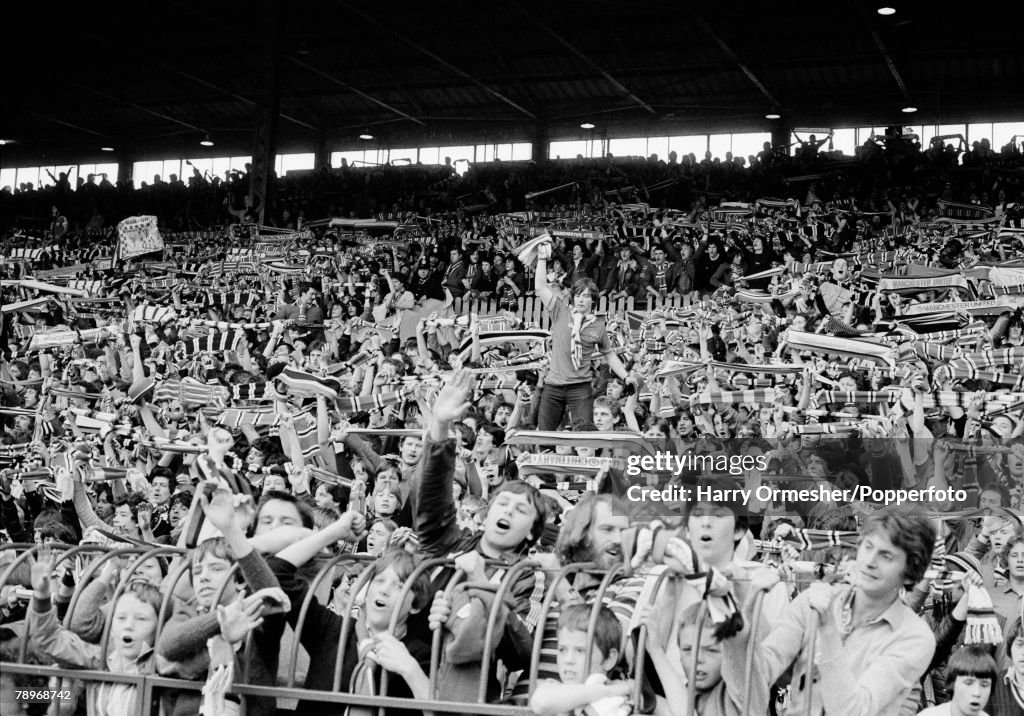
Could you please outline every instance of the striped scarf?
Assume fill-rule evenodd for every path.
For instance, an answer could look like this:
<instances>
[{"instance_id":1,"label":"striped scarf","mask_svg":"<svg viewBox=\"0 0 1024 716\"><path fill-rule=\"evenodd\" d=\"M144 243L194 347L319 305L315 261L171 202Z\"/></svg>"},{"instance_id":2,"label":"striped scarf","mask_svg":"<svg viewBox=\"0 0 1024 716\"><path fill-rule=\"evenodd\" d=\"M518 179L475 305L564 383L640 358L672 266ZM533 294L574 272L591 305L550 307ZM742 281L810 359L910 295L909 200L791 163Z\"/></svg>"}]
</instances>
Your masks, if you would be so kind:
<instances>
[{"instance_id":1,"label":"striped scarf","mask_svg":"<svg viewBox=\"0 0 1024 716\"><path fill-rule=\"evenodd\" d=\"M571 329L570 346L570 353L573 365L575 369L579 370L583 367L584 357L584 352L582 336L582 331L597 321L595 314L584 315L574 310L570 312L570 325Z\"/></svg>"},{"instance_id":2,"label":"striped scarf","mask_svg":"<svg viewBox=\"0 0 1024 716\"><path fill-rule=\"evenodd\" d=\"M206 336L198 338L188 338L184 340L186 352L193 357L201 353L210 352L235 351L241 341L246 339L245 333L238 331L217 331L211 329Z\"/></svg>"},{"instance_id":3,"label":"striped scarf","mask_svg":"<svg viewBox=\"0 0 1024 716\"><path fill-rule=\"evenodd\" d=\"M289 392L301 397L322 396L332 401L338 400L342 386L337 380L330 378L322 378L307 372L290 367L286 367L282 372L275 377L275 381L280 381L288 388Z\"/></svg>"},{"instance_id":4,"label":"striped scarf","mask_svg":"<svg viewBox=\"0 0 1024 716\"><path fill-rule=\"evenodd\" d=\"M231 408L221 411L217 419L218 423L229 428L237 428L247 425L258 427L269 427L278 423L279 417L275 407L254 407L252 408Z\"/></svg>"},{"instance_id":5,"label":"striped scarf","mask_svg":"<svg viewBox=\"0 0 1024 716\"><path fill-rule=\"evenodd\" d=\"M690 396L690 404L721 404L725 405L750 403L763 405L772 404L777 400L779 393L773 388L732 391L719 390L715 391L708 391Z\"/></svg>"},{"instance_id":6,"label":"striped scarf","mask_svg":"<svg viewBox=\"0 0 1024 716\"><path fill-rule=\"evenodd\" d=\"M142 304L134 309L129 319L134 322L146 322L162 324L176 319L177 315L176 311L172 308L163 306L155 306L147 304Z\"/></svg>"},{"instance_id":7,"label":"striped scarf","mask_svg":"<svg viewBox=\"0 0 1024 716\"><path fill-rule=\"evenodd\" d=\"M882 365L894 366L895 362L890 347L882 343L866 339L858 339L833 336L828 336L789 329L785 339L787 345L793 349L819 352L829 355L839 355L852 358L862 358L874 361Z\"/></svg>"},{"instance_id":8,"label":"striped scarf","mask_svg":"<svg viewBox=\"0 0 1024 716\"><path fill-rule=\"evenodd\" d=\"M154 393L154 403L178 400L184 405L214 405L221 406L225 405L231 394L230 390L224 386L217 384L207 384L191 377L187 377L179 380L175 379L165 380L158 385Z\"/></svg>"}]
</instances>

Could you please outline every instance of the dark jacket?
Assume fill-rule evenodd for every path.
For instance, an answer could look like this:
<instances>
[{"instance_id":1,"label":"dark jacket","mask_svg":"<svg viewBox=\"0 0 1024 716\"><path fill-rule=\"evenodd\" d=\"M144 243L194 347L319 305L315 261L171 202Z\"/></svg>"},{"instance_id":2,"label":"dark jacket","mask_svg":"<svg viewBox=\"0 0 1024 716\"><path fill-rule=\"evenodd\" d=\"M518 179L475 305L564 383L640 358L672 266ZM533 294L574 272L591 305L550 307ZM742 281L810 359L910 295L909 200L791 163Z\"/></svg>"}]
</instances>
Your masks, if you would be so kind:
<instances>
[{"instance_id":1,"label":"dark jacket","mask_svg":"<svg viewBox=\"0 0 1024 716\"><path fill-rule=\"evenodd\" d=\"M454 297L462 296L466 289L462 281L466 274L466 266L463 261L459 261L454 264L449 265L445 271L442 278L442 285L450 291Z\"/></svg>"},{"instance_id":2,"label":"dark jacket","mask_svg":"<svg viewBox=\"0 0 1024 716\"><path fill-rule=\"evenodd\" d=\"M309 655L309 667L304 687L313 690L332 691L338 648L344 618L323 605L314 597L310 602L308 612L298 637ZM267 556L266 562L290 600L291 610L287 617L288 623L297 630L298 619L309 585L294 565L275 556ZM407 636L401 639L426 674L430 669L430 638L425 616L422 612L417 622L415 614L410 617ZM340 692L349 692L352 676L359 663L358 642L353 618L345 646L341 675ZM345 707L330 702L299 702L296 713L320 716L334 716L345 711ZM386 696L412 699L412 691L398 674L389 673ZM387 716L419 716L421 712L415 709L386 709Z\"/></svg>"},{"instance_id":3,"label":"dark jacket","mask_svg":"<svg viewBox=\"0 0 1024 716\"><path fill-rule=\"evenodd\" d=\"M482 533L473 533L458 527L452 485L454 477L455 453L455 440L437 443L428 439L424 444L421 462L422 470L418 487L419 505L416 517L416 526L422 554L427 558L454 557L472 550L479 551ZM529 667L532 653L533 633L539 618L544 585L532 571L524 571L511 590L516 610L510 613L495 652L496 658L491 660L488 677L487 702L493 703L500 699L502 691L497 676L497 662L501 660L506 671L511 672ZM453 568L444 568L433 580L431 586L434 592L444 588L454 573ZM487 574L492 579L504 568L488 566ZM440 696L445 699L444 688L442 684ZM516 562L509 562L507 568Z\"/></svg>"}]
</instances>

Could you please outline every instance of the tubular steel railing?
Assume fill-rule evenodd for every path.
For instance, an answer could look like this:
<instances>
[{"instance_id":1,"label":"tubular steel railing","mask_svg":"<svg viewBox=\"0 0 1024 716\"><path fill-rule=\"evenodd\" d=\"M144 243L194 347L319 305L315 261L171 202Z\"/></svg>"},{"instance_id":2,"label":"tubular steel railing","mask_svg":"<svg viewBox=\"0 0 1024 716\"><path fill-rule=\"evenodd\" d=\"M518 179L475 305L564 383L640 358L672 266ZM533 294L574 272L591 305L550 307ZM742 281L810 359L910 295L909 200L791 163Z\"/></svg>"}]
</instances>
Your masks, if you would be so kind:
<instances>
[{"instance_id":1,"label":"tubular steel railing","mask_svg":"<svg viewBox=\"0 0 1024 716\"><path fill-rule=\"evenodd\" d=\"M379 686L373 696L342 691L341 677L357 601L373 575L373 558L366 555L340 555L325 562L309 584L295 622L295 642L289 654L293 666L285 687L248 684L249 664L253 655L253 634L247 638L241 683L233 684L227 692L241 697L243 709L247 698L263 697L376 708L382 716L388 708L410 709L410 700L386 696L389 674L383 669L366 670L372 684L379 670ZM483 636L483 650L476 702L451 702L439 698L438 674L442 663L442 630L434 631L431 652L429 700L415 700L414 710L494 716L526 716L530 710L520 706L486 703L489 674L501 636L497 627L506 599L525 572L533 570L555 575L544 596L533 638L532 660L528 672L530 693L536 688L546 625L561 582L584 573L601 580L588 597L592 607L587 636L592 643L600 609L611 586L628 574L623 564L604 571L592 563L572 564L558 570L541 570L536 562L524 560L506 569L500 583L489 585L495 593ZM317 591L340 564L365 565L349 592L340 625L332 691L313 690L295 686L294 665L298 659L302 633ZM80 574L62 624L69 627L80 604L82 592L106 565L113 560L135 557L122 573L110 602L115 603L129 586L136 571L149 559L173 557L183 559L169 568L164 580L156 640L170 608L173 592L191 564L186 551L172 547L115 547L100 545L52 545L61 551L56 564L87 554L97 555ZM100 682L130 684L138 688L139 716L153 716L154 697L160 690L201 691L205 683L155 675L129 675L96 670L69 669L26 663L30 637L27 626L19 650L20 663L4 663L4 671L13 675L53 677L83 681L89 684ZM449 600L466 576L450 558L423 560L400 588L396 604L403 605L419 579L440 568L453 570L444 590ZM32 544L0 544L0 555L11 550L16 556L0 573L0 588L6 585L14 571L34 558L40 546ZM636 647L633 700L634 708L640 705L649 636L646 623L641 623ZM706 604L698 612L691 674L696 673L700 658L700 644L709 621ZM646 578L654 581L645 606L654 607L665 584L679 577L666 570ZM751 713L753 652L750 648L746 662L746 680L742 687L742 714ZM764 593L754 595L751 622L743 627L756 636L762 616ZM227 573L213 600L217 605L240 568L235 564ZM101 639L101 663L105 663L110 641L111 620L106 618ZM812 707L813 669L811 658L805 677L808 714ZM817 637L816 621L806 633L808 653L813 653ZM696 690L689 688L685 714L695 714ZM400 608L395 609L388 629L393 633L401 618ZM589 674L591 656L588 649L586 668Z\"/></svg>"}]
</instances>

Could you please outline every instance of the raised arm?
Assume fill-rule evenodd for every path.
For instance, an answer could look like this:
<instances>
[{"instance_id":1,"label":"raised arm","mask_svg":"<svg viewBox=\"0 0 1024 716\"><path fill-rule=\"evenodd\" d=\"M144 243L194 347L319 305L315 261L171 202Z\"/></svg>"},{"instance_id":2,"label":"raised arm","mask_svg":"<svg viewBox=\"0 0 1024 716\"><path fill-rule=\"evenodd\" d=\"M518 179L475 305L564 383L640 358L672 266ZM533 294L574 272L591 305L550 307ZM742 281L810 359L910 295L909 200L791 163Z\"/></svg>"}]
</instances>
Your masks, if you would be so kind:
<instances>
[{"instance_id":1,"label":"raised arm","mask_svg":"<svg viewBox=\"0 0 1024 716\"><path fill-rule=\"evenodd\" d=\"M542 243L538 248L538 258L534 278L534 287L536 295L541 299L545 307L549 307L551 302L555 296L553 291L548 284L547 277L547 261L551 257L552 247L550 242L546 243Z\"/></svg>"},{"instance_id":2,"label":"raised arm","mask_svg":"<svg viewBox=\"0 0 1024 716\"><path fill-rule=\"evenodd\" d=\"M447 554L458 539L460 532L457 523L452 484L454 477L455 443L450 438L452 423L463 415L471 406L473 375L467 371L459 370L448 380L439 392L433 407L433 412L424 449L421 478L418 489L419 512L416 516L416 526L422 552L434 556Z\"/></svg>"}]
</instances>

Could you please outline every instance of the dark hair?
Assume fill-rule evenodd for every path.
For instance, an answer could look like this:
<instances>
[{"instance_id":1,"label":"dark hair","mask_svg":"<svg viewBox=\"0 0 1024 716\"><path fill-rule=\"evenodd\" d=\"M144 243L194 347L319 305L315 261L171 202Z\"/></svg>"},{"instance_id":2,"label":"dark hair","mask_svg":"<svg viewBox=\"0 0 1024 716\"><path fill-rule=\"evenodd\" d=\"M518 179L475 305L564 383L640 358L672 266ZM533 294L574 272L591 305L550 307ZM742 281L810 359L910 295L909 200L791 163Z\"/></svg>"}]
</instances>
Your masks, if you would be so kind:
<instances>
[{"instance_id":1,"label":"dark hair","mask_svg":"<svg viewBox=\"0 0 1024 716\"><path fill-rule=\"evenodd\" d=\"M588 291L596 308L599 298L599 290L595 282L589 278L580 278L573 282L570 296L573 298L584 291Z\"/></svg>"},{"instance_id":2,"label":"dark hair","mask_svg":"<svg viewBox=\"0 0 1024 716\"><path fill-rule=\"evenodd\" d=\"M191 505L193 497L191 492L176 492L172 494L168 504L168 509L173 509L174 506L179 503L187 509L191 508Z\"/></svg>"},{"instance_id":3,"label":"dark hair","mask_svg":"<svg viewBox=\"0 0 1024 716\"><path fill-rule=\"evenodd\" d=\"M331 496L332 500L340 505L347 504L349 497L349 490L340 484L328 484L330 483L324 485L326 492Z\"/></svg>"},{"instance_id":4,"label":"dark hair","mask_svg":"<svg viewBox=\"0 0 1024 716\"><path fill-rule=\"evenodd\" d=\"M614 649L621 657L622 639L622 626L615 614L607 607L602 605L598 607L597 619L593 635L592 646L597 648L603 661ZM593 610L593 606L589 604L571 604L563 609L559 615L557 628L559 632L563 629L588 632Z\"/></svg>"},{"instance_id":5,"label":"dark hair","mask_svg":"<svg viewBox=\"0 0 1024 716\"><path fill-rule=\"evenodd\" d=\"M946 678L951 688L955 689L955 680L961 676L966 676L989 680L994 684L997 677L997 666L995 661L992 657L983 647L971 645L964 645L954 651L949 661L946 672Z\"/></svg>"},{"instance_id":6,"label":"dark hair","mask_svg":"<svg viewBox=\"0 0 1024 716\"><path fill-rule=\"evenodd\" d=\"M488 502L488 511L497 497L504 493L526 495L536 512L535 518L528 537L520 547L524 549L531 547L539 540L543 533L544 527L547 521L547 506L545 501L538 489L528 483L516 480L503 482L493 493Z\"/></svg>"},{"instance_id":7,"label":"dark hair","mask_svg":"<svg viewBox=\"0 0 1024 716\"><path fill-rule=\"evenodd\" d=\"M564 514L563 520L555 547L555 551L563 564L592 561L592 546L590 536L590 531L594 521L598 505L606 505L615 514L628 515L628 508L621 499L613 495L591 493L582 498L575 508Z\"/></svg>"},{"instance_id":8,"label":"dark hair","mask_svg":"<svg viewBox=\"0 0 1024 716\"><path fill-rule=\"evenodd\" d=\"M484 423L479 426L479 430L492 436L493 447L499 447L504 443L505 437L505 431L498 426L492 423Z\"/></svg>"},{"instance_id":9,"label":"dark hair","mask_svg":"<svg viewBox=\"0 0 1024 716\"><path fill-rule=\"evenodd\" d=\"M1011 496L1009 491L1003 484L993 482L985 485L979 492L979 496L985 492L997 492L1000 496L1000 507L1008 507L1011 503Z\"/></svg>"},{"instance_id":10,"label":"dark hair","mask_svg":"<svg viewBox=\"0 0 1024 716\"><path fill-rule=\"evenodd\" d=\"M475 447L476 437L476 433L465 423L460 422L455 424L455 428L458 432L460 437L466 441L467 448L471 450Z\"/></svg>"},{"instance_id":11,"label":"dark hair","mask_svg":"<svg viewBox=\"0 0 1024 716\"><path fill-rule=\"evenodd\" d=\"M746 531L749 527L749 520L745 508L740 500L728 499L702 499L698 501L689 501L684 504L682 517L684 522L688 521L694 507L699 504L715 504L729 509L735 517L735 531ZM739 482L725 477L713 479L699 479L700 487L711 488L709 494L736 495L735 491L739 486ZM738 545L739 541L734 539L734 546Z\"/></svg>"},{"instance_id":12,"label":"dark hair","mask_svg":"<svg viewBox=\"0 0 1024 716\"><path fill-rule=\"evenodd\" d=\"M310 529L314 529L314 522L312 510L308 504L300 500L290 493L278 490L271 490L263 494L257 506L256 513L254 519L254 525L258 523L260 513L266 504L274 500L286 502L294 505L299 513L302 522L302 526Z\"/></svg>"},{"instance_id":13,"label":"dark hair","mask_svg":"<svg viewBox=\"0 0 1024 716\"><path fill-rule=\"evenodd\" d=\"M904 551L906 558L906 565L904 571L904 585L914 585L922 579L931 559L935 541L935 530L930 520L925 516L918 514L893 511L887 511L874 514L866 518L862 526L862 539L881 531L885 533L894 546Z\"/></svg>"},{"instance_id":14,"label":"dark hair","mask_svg":"<svg viewBox=\"0 0 1024 716\"><path fill-rule=\"evenodd\" d=\"M150 472L148 477L150 482L156 477L166 477L169 484L174 484L175 476L173 471L166 467L156 466Z\"/></svg>"}]
</instances>

